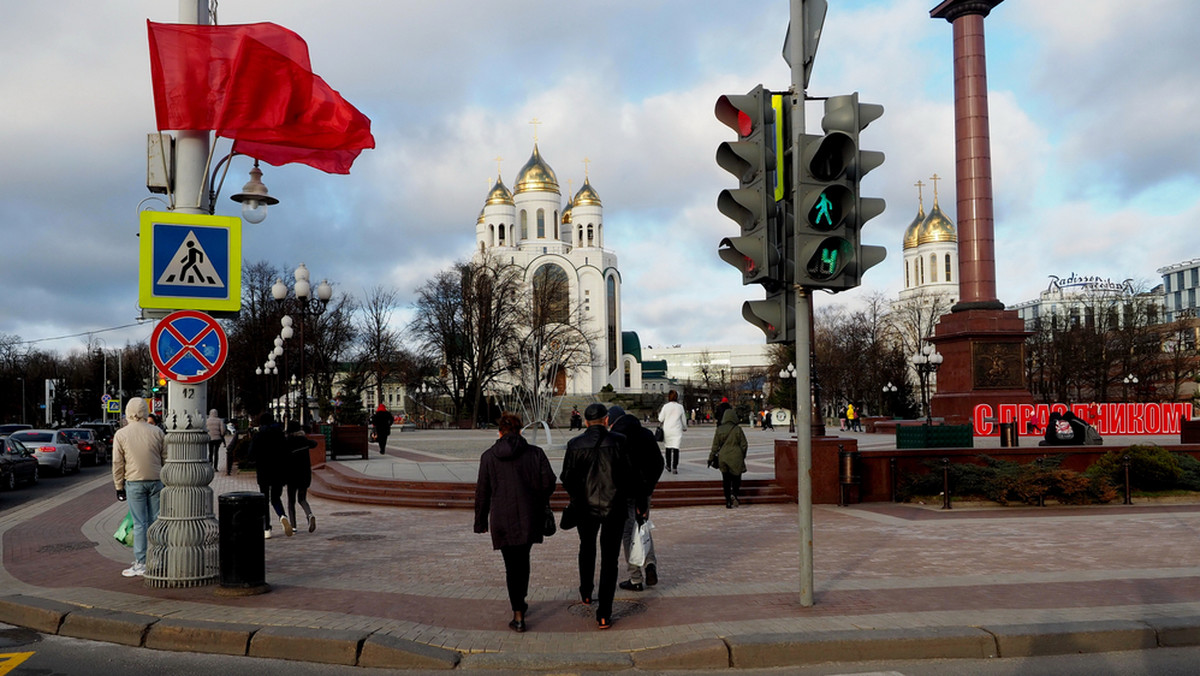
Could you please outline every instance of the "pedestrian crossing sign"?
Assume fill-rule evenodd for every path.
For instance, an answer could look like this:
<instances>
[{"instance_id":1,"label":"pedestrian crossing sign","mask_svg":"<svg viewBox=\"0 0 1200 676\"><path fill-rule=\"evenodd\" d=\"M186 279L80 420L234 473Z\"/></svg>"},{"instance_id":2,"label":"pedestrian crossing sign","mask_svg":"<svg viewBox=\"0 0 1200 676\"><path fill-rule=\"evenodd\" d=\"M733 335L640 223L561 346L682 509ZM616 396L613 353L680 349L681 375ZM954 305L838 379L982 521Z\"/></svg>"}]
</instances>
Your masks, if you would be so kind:
<instances>
[{"instance_id":1,"label":"pedestrian crossing sign","mask_svg":"<svg viewBox=\"0 0 1200 676\"><path fill-rule=\"evenodd\" d=\"M165 212L143 211L140 218L139 245L139 304L143 309L196 310L217 313L235 313L240 310L241 290L241 219L233 217Z\"/></svg>"}]
</instances>

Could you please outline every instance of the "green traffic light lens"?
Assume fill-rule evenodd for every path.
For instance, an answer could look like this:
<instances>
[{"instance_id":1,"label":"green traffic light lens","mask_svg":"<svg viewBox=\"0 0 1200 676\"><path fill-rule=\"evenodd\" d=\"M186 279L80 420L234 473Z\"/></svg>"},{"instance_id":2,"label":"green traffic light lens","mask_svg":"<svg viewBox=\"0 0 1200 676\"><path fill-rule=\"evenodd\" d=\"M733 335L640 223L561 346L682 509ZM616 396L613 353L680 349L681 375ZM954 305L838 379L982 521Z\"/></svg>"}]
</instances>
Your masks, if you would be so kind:
<instances>
[{"instance_id":1,"label":"green traffic light lens","mask_svg":"<svg viewBox=\"0 0 1200 676\"><path fill-rule=\"evenodd\" d=\"M822 241L820 246L816 247L812 255L806 263L806 270L810 278L819 281L827 281L839 275L845 267L853 253L851 243L846 239L839 237L830 237Z\"/></svg>"}]
</instances>

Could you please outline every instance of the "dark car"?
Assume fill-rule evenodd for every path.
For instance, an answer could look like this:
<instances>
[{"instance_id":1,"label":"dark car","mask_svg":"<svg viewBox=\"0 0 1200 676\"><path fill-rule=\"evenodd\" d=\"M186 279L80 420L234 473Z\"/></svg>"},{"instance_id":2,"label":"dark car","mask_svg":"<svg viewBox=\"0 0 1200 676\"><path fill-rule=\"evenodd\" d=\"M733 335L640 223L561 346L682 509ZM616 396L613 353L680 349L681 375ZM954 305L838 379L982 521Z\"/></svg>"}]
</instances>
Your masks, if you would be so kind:
<instances>
[{"instance_id":1,"label":"dark car","mask_svg":"<svg viewBox=\"0 0 1200 676\"><path fill-rule=\"evenodd\" d=\"M20 483L25 482L35 485L39 479L39 464L33 454L20 441L3 436L0 440L0 488L12 490Z\"/></svg>"},{"instance_id":2,"label":"dark car","mask_svg":"<svg viewBox=\"0 0 1200 676\"><path fill-rule=\"evenodd\" d=\"M62 429L58 431L67 437L79 448L81 462L93 466L110 461L108 447L97 440L94 430L82 427Z\"/></svg>"},{"instance_id":3,"label":"dark car","mask_svg":"<svg viewBox=\"0 0 1200 676\"><path fill-rule=\"evenodd\" d=\"M113 437L117 428L114 423L97 421L93 422L82 422L75 427L90 429L94 432L97 440L102 443L111 448Z\"/></svg>"},{"instance_id":4,"label":"dark car","mask_svg":"<svg viewBox=\"0 0 1200 676\"><path fill-rule=\"evenodd\" d=\"M32 425L20 423L11 423L9 424L4 424L0 425L0 436L4 436L16 431L32 429Z\"/></svg>"}]
</instances>

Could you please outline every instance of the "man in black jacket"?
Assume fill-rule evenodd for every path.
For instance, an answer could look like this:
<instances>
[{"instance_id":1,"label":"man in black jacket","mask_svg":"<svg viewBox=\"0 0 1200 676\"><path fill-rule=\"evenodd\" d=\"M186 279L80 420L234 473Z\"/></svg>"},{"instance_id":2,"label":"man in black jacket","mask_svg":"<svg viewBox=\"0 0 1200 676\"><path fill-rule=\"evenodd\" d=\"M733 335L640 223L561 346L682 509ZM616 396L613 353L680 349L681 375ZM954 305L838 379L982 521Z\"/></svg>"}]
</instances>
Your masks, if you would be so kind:
<instances>
[{"instance_id":1,"label":"man in black jacket","mask_svg":"<svg viewBox=\"0 0 1200 676\"><path fill-rule=\"evenodd\" d=\"M636 528L648 518L649 500L664 469L664 460L653 432L641 425L636 416L626 413L619 405L609 408L608 417L611 431L623 435L626 439L626 447L630 461L639 474L644 500L632 499L627 500L627 516L623 531L622 545L627 564L629 580L618 583L621 589L639 592L646 586L655 586L658 580L655 551L651 540L643 563L635 566L628 562Z\"/></svg>"},{"instance_id":2,"label":"man in black jacket","mask_svg":"<svg viewBox=\"0 0 1200 676\"><path fill-rule=\"evenodd\" d=\"M561 477L562 484L570 497L570 509L576 516L580 541L578 558L581 600L586 604L591 604L594 585L597 535L600 543L600 574L596 616L599 629L608 629L612 624L612 603L618 576L618 558L627 511L627 500L641 497L644 504L640 481L627 456L624 437L607 430L607 409L603 404L593 403L585 409L584 416L587 426L583 433L567 442Z\"/></svg>"}]
</instances>

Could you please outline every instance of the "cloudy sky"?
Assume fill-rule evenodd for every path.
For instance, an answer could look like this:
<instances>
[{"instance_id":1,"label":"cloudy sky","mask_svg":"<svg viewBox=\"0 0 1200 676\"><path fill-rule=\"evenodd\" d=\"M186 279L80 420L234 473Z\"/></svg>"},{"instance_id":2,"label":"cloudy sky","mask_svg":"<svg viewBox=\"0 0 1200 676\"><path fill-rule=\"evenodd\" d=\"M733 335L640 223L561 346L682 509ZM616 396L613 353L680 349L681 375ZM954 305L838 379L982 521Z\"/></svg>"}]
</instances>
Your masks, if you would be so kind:
<instances>
[{"instance_id":1,"label":"cloudy sky","mask_svg":"<svg viewBox=\"0 0 1200 676\"><path fill-rule=\"evenodd\" d=\"M342 292L358 295L378 283L396 288L405 307L396 316L403 323L416 287L473 248L475 221L498 164L508 187L532 151L535 117L540 150L564 186L580 187L588 157L591 181L604 203L608 247L618 252L623 281L623 323L648 345L761 342L762 334L739 318L741 301L756 296L716 254L717 242L738 228L715 209L716 195L733 180L714 163L715 147L731 133L712 116L716 97L755 86L786 90L790 74L780 54L788 13L788 0L412 1L223 0L217 9L220 24L274 21L306 38L314 70L371 119L378 148L364 152L348 176L328 175L301 165L264 168L264 181L281 201L264 223L244 228L244 259L292 267L301 262ZM996 224L998 296L1008 304L1029 300L1045 287L1050 275L1080 274L1158 284L1157 268L1200 256L1200 49L1200 4L1192 0L1007 0L986 20ZM78 350L87 337L58 338L93 331L111 347L150 336L151 324L105 331L134 323L137 312L137 209L145 197L145 135L154 129L145 20L177 21L176 2L124 0L118 3L66 1L6 3L0 34L0 226L4 235L0 331L57 351ZM903 283L900 240L917 207L915 182L939 173L941 206L955 220L951 25L928 17L935 0L831 0L808 94L825 97L853 92L887 110L864 134L864 148L885 151L888 160L865 179L866 193L885 197L889 209L868 224L863 241L887 246L889 259L866 274L863 288L834 296L818 294L816 304L853 303L872 290L895 295ZM229 196L243 183L250 162L236 158L217 212L237 215ZM810 131L820 111L810 106Z\"/></svg>"}]
</instances>

